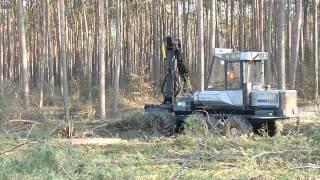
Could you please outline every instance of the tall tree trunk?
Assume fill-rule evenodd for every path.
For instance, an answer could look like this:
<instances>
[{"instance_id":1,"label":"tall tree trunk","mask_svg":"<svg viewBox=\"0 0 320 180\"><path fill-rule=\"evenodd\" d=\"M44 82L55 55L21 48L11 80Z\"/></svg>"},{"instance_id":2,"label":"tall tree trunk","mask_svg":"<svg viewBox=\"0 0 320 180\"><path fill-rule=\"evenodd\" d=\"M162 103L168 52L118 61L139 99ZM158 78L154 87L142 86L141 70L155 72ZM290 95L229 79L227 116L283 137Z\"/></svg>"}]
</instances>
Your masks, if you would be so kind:
<instances>
[{"instance_id":1,"label":"tall tree trunk","mask_svg":"<svg viewBox=\"0 0 320 180\"><path fill-rule=\"evenodd\" d=\"M286 64L288 71L289 72L290 72L290 63L292 52L292 46L291 48L292 42L292 16L291 14L293 10L293 5L289 2L291 2L291 0L287 0L286 18L286 37ZM286 73L286 79L290 80L289 79L289 74L290 73Z\"/></svg>"},{"instance_id":2,"label":"tall tree trunk","mask_svg":"<svg viewBox=\"0 0 320 180\"><path fill-rule=\"evenodd\" d=\"M187 53L188 48L188 44L189 40L188 42L189 37L188 34L189 18L190 4L190 0L186 0L188 1L186 2L183 2L183 25L184 23L183 28L183 54L186 59L187 61L188 59L188 63L187 63L189 67L191 67L189 62L191 53ZM187 7L186 8L186 3L187 3Z\"/></svg>"},{"instance_id":3,"label":"tall tree trunk","mask_svg":"<svg viewBox=\"0 0 320 180\"><path fill-rule=\"evenodd\" d=\"M152 0L152 15L153 13L152 20L152 27L153 33L152 31L153 37L153 61L152 65L153 65L152 69L153 73L153 79L155 83L155 85L158 85L159 79L158 75L159 73L159 50L160 48L158 34L157 30L158 28L157 24L158 20L158 16L157 9L158 6L157 1L159 0Z\"/></svg>"},{"instance_id":4,"label":"tall tree trunk","mask_svg":"<svg viewBox=\"0 0 320 180\"><path fill-rule=\"evenodd\" d=\"M65 11L65 7L64 0L58 0L58 11L60 12L59 14L60 24L59 31L60 29L59 35L60 33L60 44L59 49L60 47L60 57L62 65L63 88L63 96L65 115L65 120L68 121L69 127L69 135L71 138L73 127L72 129L72 124L71 120L69 116L68 94L68 82L67 71L66 52L66 38Z\"/></svg>"},{"instance_id":5,"label":"tall tree trunk","mask_svg":"<svg viewBox=\"0 0 320 180\"><path fill-rule=\"evenodd\" d=\"M260 0L259 3L259 34L258 33L259 39L259 45L260 51L265 51L264 29L264 0ZM264 61L262 61L261 70L261 81L264 86L265 82L265 75L264 77L265 71L265 66Z\"/></svg>"},{"instance_id":6,"label":"tall tree trunk","mask_svg":"<svg viewBox=\"0 0 320 180\"><path fill-rule=\"evenodd\" d=\"M304 17L303 23L304 21L303 26L303 37L305 44L305 49L309 49L310 47L309 37L308 35L309 33L308 18L309 7L310 5L309 1L312 1L310 0L304 0L303 4L304 8L304 15L303 19ZM305 52L307 52L306 50Z\"/></svg>"},{"instance_id":7,"label":"tall tree trunk","mask_svg":"<svg viewBox=\"0 0 320 180\"><path fill-rule=\"evenodd\" d=\"M277 1L278 9L277 7L278 13L277 12L278 16L277 41L277 48L278 50L276 56L277 54L278 68L278 88L284 90L285 90L286 86L286 82L285 81L286 77L285 68L285 29L286 31L285 17L286 1L284 0L279 0Z\"/></svg>"},{"instance_id":8,"label":"tall tree trunk","mask_svg":"<svg viewBox=\"0 0 320 180\"><path fill-rule=\"evenodd\" d=\"M175 27L174 25L175 31L174 29L175 33L176 38L180 38L180 22L179 18L180 20L179 15L179 5L178 1L180 0L174 0L174 7L175 11L174 9L175 16L174 14L175 21L174 19L175 23Z\"/></svg>"},{"instance_id":9,"label":"tall tree trunk","mask_svg":"<svg viewBox=\"0 0 320 180\"><path fill-rule=\"evenodd\" d=\"M58 72L60 77L59 79L61 95L63 96L64 95L63 84L63 61L62 63L63 59L60 57L62 57L61 52L61 42L62 36L61 32L63 31L62 27L65 27L60 23L62 23L61 20L61 13L60 0L58 0L58 6L57 4L58 10L57 9L58 13L58 42L57 44L58 48L57 46L58 54L57 54L59 57L58 66L59 70ZM64 46L63 48L65 48Z\"/></svg>"},{"instance_id":10,"label":"tall tree trunk","mask_svg":"<svg viewBox=\"0 0 320 180\"><path fill-rule=\"evenodd\" d=\"M245 47L244 38L245 34L244 33L244 9L243 5L244 7L244 3L243 1L245 0L239 0L239 23L238 21L239 25L239 47L240 51L245 49L244 45Z\"/></svg>"},{"instance_id":11,"label":"tall tree trunk","mask_svg":"<svg viewBox=\"0 0 320 180\"><path fill-rule=\"evenodd\" d=\"M296 85L295 80L296 82L296 74L298 61L299 51L299 47L301 34L302 20L302 0L297 0L296 3L296 10L294 26L293 33L292 48L292 52L291 50L292 56L291 54L292 59L289 59L290 63L289 72L289 85L290 89L295 89Z\"/></svg>"},{"instance_id":12,"label":"tall tree trunk","mask_svg":"<svg viewBox=\"0 0 320 180\"><path fill-rule=\"evenodd\" d=\"M235 41L236 43L234 36L234 25L235 27L234 18L234 1L231 1L231 13L230 11L231 17L231 25L230 40L230 44L231 46L229 47L235 47Z\"/></svg>"},{"instance_id":13,"label":"tall tree trunk","mask_svg":"<svg viewBox=\"0 0 320 180\"><path fill-rule=\"evenodd\" d=\"M266 82L267 84L271 84L272 76L271 70L272 54L272 31L273 13L273 0L269 0L268 9L268 23L267 46L267 50L269 53L268 61L266 63Z\"/></svg>"},{"instance_id":14,"label":"tall tree trunk","mask_svg":"<svg viewBox=\"0 0 320 180\"><path fill-rule=\"evenodd\" d=\"M197 3L197 10L198 28L198 49L198 53L199 71L199 86L201 91L205 90L204 89L204 38L203 15L203 2L202 0L198 0Z\"/></svg>"},{"instance_id":15,"label":"tall tree trunk","mask_svg":"<svg viewBox=\"0 0 320 180\"><path fill-rule=\"evenodd\" d=\"M49 7L49 0L46 0L45 6L46 10L46 22L47 20L46 27L46 32L47 54L47 58L49 69L49 83L51 90L51 96L54 96L55 84L54 69L53 64L54 59L52 57L51 41L51 37L50 28L51 28L50 21L50 17L51 13Z\"/></svg>"},{"instance_id":16,"label":"tall tree trunk","mask_svg":"<svg viewBox=\"0 0 320 180\"><path fill-rule=\"evenodd\" d=\"M3 69L3 65L5 57L5 51L4 53L5 47L5 35L4 18L4 9L1 9L0 20L1 31L0 40L0 71L0 97L3 97L4 95L4 82Z\"/></svg>"},{"instance_id":17,"label":"tall tree trunk","mask_svg":"<svg viewBox=\"0 0 320 180\"><path fill-rule=\"evenodd\" d=\"M46 35L47 37L46 26L47 28L46 21L46 10L45 5L46 7L46 1L48 0L43 0L42 5L43 5L42 14L42 37L41 41L42 47L40 61L40 98L39 107L41 108L43 107L44 83L44 74L45 64L47 56L47 51L48 49L46 47L47 42Z\"/></svg>"},{"instance_id":18,"label":"tall tree trunk","mask_svg":"<svg viewBox=\"0 0 320 180\"><path fill-rule=\"evenodd\" d=\"M115 61L116 59L115 66L115 74L114 81L113 94L112 113L113 114L117 114L118 110L119 88L119 80L120 74L121 48L121 41L120 26L119 26L121 22L120 17L120 11L121 13L120 4L120 0L116 0L116 40L116 56Z\"/></svg>"},{"instance_id":19,"label":"tall tree trunk","mask_svg":"<svg viewBox=\"0 0 320 180\"><path fill-rule=\"evenodd\" d=\"M87 64L87 68L88 82L88 96L91 101L92 96L91 91L92 91L91 87L92 83L92 78L91 74L92 72L91 68L92 64L91 52L91 48L92 48L90 43L88 25L86 9L87 8L85 4L85 0L82 0L83 7L82 8L82 13L84 24L83 23L84 33L84 57Z\"/></svg>"},{"instance_id":20,"label":"tall tree trunk","mask_svg":"<svg viewBox=\"0 0 320 180\"><path fill-rule=\"evenodd\" d=\"M106 112L105 93L105 39L105 20L104 18L105 0L99 0L99 37L98 41L99 43L99 88L99 92L100 112L100 118L104 120L106 119Z\"/></svg>"},{"instance_id":21,"label":"tall tree trunk","mask_svg":"<svg viewBox=\"0 0 320 180\"><path fill-rule=\"evenodd\" d=\"M214 56L214 51L216 39L216 0L212 0L210 4L210 21L209 26L210 24L209 44L209 67L209 74L213 70L213 66L214 64L213 60ZM209 79L209 75L206 80L206 87L207 87Z\"/></svg>"},{"instance_id":22,"label":"tall tree trunk","mask_svg":"<svg viewBox=\"0 0 320 180\"><path fill-rule=\"evenodd\" d=\"M92 73L93 79L99 79L99 70L96 69L98 69L99 53L99 16L99 6L100 0L97 0L95 6L96 7L95 10L96 14L95 19L95 33L94 56L92 66ZM96 81L92 81L92 85L94 86L98 84L97 83Z\"/></svg>"},{"instance_id":23,"label":"tall tree trunk","mask_svg":"<svg viewBox=\"0 0 320 180\"><path fill-rule=\"evenodd\" d=\"M27 108L29 107L29 92L28 73L28 58L26 46L25 30L24 19L23 0L18 0L18 17L19 37L19 42L21 65L22 80L23 86L24 95L23 101L24 99L24 107Z\"/></svg>"},{"instance_id":24,"label":"tall tree trunk","mask_svg":"<svg viewBox=\"0 0 320 180\"><path fill-rule=\"evenodd\" d=\"M318 68L319 70L319 65L318 58L319 60L318 53L318 16L318 6L319 2L318 0L314 0L314 33L313 31L314 37L314 54L315 72L314 89L314 96L316 100L318 99L319 89L319 75Z\"/></svg>"}]
</instances>

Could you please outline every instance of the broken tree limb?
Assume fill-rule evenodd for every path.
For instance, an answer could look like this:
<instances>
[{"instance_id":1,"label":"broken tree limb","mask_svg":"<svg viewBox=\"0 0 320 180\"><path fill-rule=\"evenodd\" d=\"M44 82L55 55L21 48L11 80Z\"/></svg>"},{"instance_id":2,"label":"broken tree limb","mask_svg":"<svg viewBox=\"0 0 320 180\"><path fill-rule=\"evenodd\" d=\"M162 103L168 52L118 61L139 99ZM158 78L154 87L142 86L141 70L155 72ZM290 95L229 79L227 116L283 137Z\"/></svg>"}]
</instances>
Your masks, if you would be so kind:
<instances>
[{"instance_id":1,"label":"broken tree limb","mask_svg":"<svg viewBox=\"0 0 320 180\"><path fill-rule=\"evenodd\" d=\"M101 146L105 146L110 145L119 144L127 142L128 141L117 138L81 138L75 139L77 138L73 138L69 139L61 140L63 142L67 142L72 144L73 145L88 145Z\"/></svg>"},{"instance_id":2,"label":"broken tree limb","mask_svg":"<svg viewBox=\"0 0 320 180\"><path fill-rule=\"evenodd\" d=\"M41 123L36 121L30 120L17 119L13 119L8 121L11 123L14 123L22 125L28 124L33 125L33 124L37 124Z\"/></svg>"},{"instance_id":3,"label":"broken tree limb","mask_svg":"<svg viewBox=\"0 0 320 180\"><path fill-rule=\"evenodd\" d=\"M106 126L110 124L111 123L105 123L103 124L98 126L92 129L91 131L94 131L98 129Z\"/></svg>"},{"instance_id":4,"label":"broken tree limb","mask_svg":"<svg viewBox=\"0 0 320 180\"><path fill-rule=\"evenodd\" d=\"M310 165L301 166L289 168L290 170L299 169L320 169L320 166L318 166L314 164L310 164Z\"/></svg>"},{"instance_id":5,"label":"broken tree limb","mask_svg":"<svg viewBox=\"0 0 320 180\"><path fill-rule=\"evenodd\" d=\"M11 152L19 148L20 147L21 147L28 144L37 141L35 140L30 140L32 141L28 141L15 146L11 148L0 153L0 156L9 152Z\"/></svg>"}]
</instances>

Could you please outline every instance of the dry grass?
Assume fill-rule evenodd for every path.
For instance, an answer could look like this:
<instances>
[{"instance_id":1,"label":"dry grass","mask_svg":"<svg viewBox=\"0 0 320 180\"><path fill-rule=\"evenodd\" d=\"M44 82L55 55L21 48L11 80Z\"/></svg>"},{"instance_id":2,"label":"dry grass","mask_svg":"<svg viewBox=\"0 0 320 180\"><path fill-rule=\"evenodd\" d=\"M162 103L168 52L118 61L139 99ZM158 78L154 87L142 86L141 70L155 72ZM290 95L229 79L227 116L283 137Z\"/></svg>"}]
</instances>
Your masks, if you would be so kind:
<instances>
[{"instance_id":1,"label":"dry grass","mask_svg":"<svg viewBox=\"0 0 320 180\"><path fill-rule=\"evenodd\" d=\"M165 137L158 133L157 120L145 116L141 111L132 111L137 105L145 100L130 105L131 101L125 98L121 101L123 107L130 107L122 111L123 117L118 120L106 121L97 120L93 112L95 108L94 103L71 99L72 117L74 117L76 137L85 138L83 132L87 132L93 137L71 141L63 139L63 131L65 126L62 115L64 110L59 106L48 106L40 112L34 108L25 111L19 106L13 108L12 104L19 104L21 100L13 98L9 99L1 99L0 103L4 104L1 109L0 114L2 118L0 128L0 179L42 179L46 177L50 179L167 179L171 178L194 179L318 179L320 175L320 123L317 112L309 113L304 113L306 117L302 119L298 129L294 121L287 121L285 127L285 136L278 138L256 136L250 137L239 137L232 139L224 138L218 129L212 129L200 122L189 121L184 133L171 137ZM7 120L21 118L40 122L33 124L13 124Z\"/></svg>"},{"instance_id":2,"label":"dry grass","mask_svg":"<svg viewBox=\"0 0 320 180\"><path fill-rule=\"evenodd\" d=\"M0 156L0 176L10 179L30 178L35 179L43 177L84 179L89 178L95 178L108 179L112 178L149 179L167 179L180 171L177 176L186 179L198 179L219 178L238 179L261 178L282 178L286 179L311 178L317 179L320 175L319 166L320 161L319 128L311 129L309 137L303 132L293 134L279 138L260 137L228 139L217 136L208 136L205 143L198 146L201 138L190 134L180 135L174 138L151 138L143 140L135 139L124 141L111 145L71 145L58 139L52 139L48 141L41 141L23 146L13 151ZM0 146L2 151L23 142L18 140L1 139ZM302 129L309 129L305 126L314 126L307 121L303 121ZM184 164L188 165L181 169Z\"/></svg>"},{"instance_id":3,"label":"dry grass","mask_svg":"<svg viewBox=\"0 0 320 180\"><path fill-rule=\"evenodd\" d=\"M304 119L301 122L299 133L293 121L286 123L286 136L278 138L273 138L256 136L252 137L241 137L233 139L228 139L215 133L210 133L205 137L203 126L195 133L193 129L175 137L161 137L142 132L134 138L120 141L116 143L76 145L56 138L47 139L33 138L36 142L24 145L0 156L0 176L9 179L38 179L42 177L81 179L93 178L108 179L120 178L129 179L167 179L171 177L179 177L185 179L206 179L211 178L220 179L229 178L227 179L272 178L293 179L306 178L317 179L320 175L320 121ZM0 153L25 142L25 137L18 139L0 138ZM92 142L92 139L86 140Z\"/></svg>"}]
</instances>

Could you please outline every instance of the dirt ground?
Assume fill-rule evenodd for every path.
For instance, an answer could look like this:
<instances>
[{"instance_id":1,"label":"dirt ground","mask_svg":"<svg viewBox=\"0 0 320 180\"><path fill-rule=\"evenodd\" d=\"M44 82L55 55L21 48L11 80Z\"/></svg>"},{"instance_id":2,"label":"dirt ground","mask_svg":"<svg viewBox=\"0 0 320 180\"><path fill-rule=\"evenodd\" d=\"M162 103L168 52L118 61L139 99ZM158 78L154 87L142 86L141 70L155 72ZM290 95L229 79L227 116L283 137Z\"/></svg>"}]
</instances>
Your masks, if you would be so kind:
<instances>
[{"instance_id":1,"label":"dirt ground","mask_svg":"<svg viewBox=\"0 0 320 180\"><path fill-rule=\"evenodd\" d=\"M133 105L131 100L123 99L120 116L113 118L109 117L107 121L97 120L93 111L95 103L76 103L71 108L75 131L73 138L67 138L67 124L63 120L63 109L58 105L47 107L41 110L36 108L26 111L22 109L5 109L0 112L2 117L0 135L0 176L4 179L41 179L46 176L50 179L85 179L89 178L98 179L173 179L181 178L186 179L226 179L267 179L271 178L296 179L307 178L316 179L320 178L320 130L319 111L316 106L309 105L301 107L299 127L294 119L285 122L285 129L284 136L275 138L258 135L247 137L227 138L215 131L189 131L169 137L162 136L151 129L138 129L142 126L136 121L130 124L127 120L134 114L142 114L142 104L147 100L135 101Z\"/></svg>"}]
</instances>

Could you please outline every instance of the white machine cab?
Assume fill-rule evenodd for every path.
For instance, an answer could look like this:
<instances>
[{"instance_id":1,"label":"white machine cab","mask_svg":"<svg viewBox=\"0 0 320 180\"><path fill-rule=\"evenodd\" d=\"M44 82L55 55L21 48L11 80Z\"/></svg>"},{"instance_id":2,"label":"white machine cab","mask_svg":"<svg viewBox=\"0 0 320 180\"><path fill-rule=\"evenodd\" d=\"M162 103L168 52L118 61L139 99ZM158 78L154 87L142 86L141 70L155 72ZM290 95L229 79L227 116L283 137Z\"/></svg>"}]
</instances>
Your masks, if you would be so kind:
<instances>
[{"instance_id":1,"label":"white machine cab","mask_svg":"<svg viewBox=\"0 0 320 180\"><path fill-rule=\"evenodd\" d=\"M269 108L286 108L282 115L291 116L295 116L297 113L296 101L297 97L295 90L289 90L285 91L281 90L272 90L270 86L264 86L264 61L268 59L268 52L241 52L231 49L227 49L215 48L213 56L214 58L211 63L206 81L207 87L205 91L198 91L193 94L193 100L195 105L201 105L201 106L227 109L228 108L250 109Z\"/></svg>"}]
</instances>

